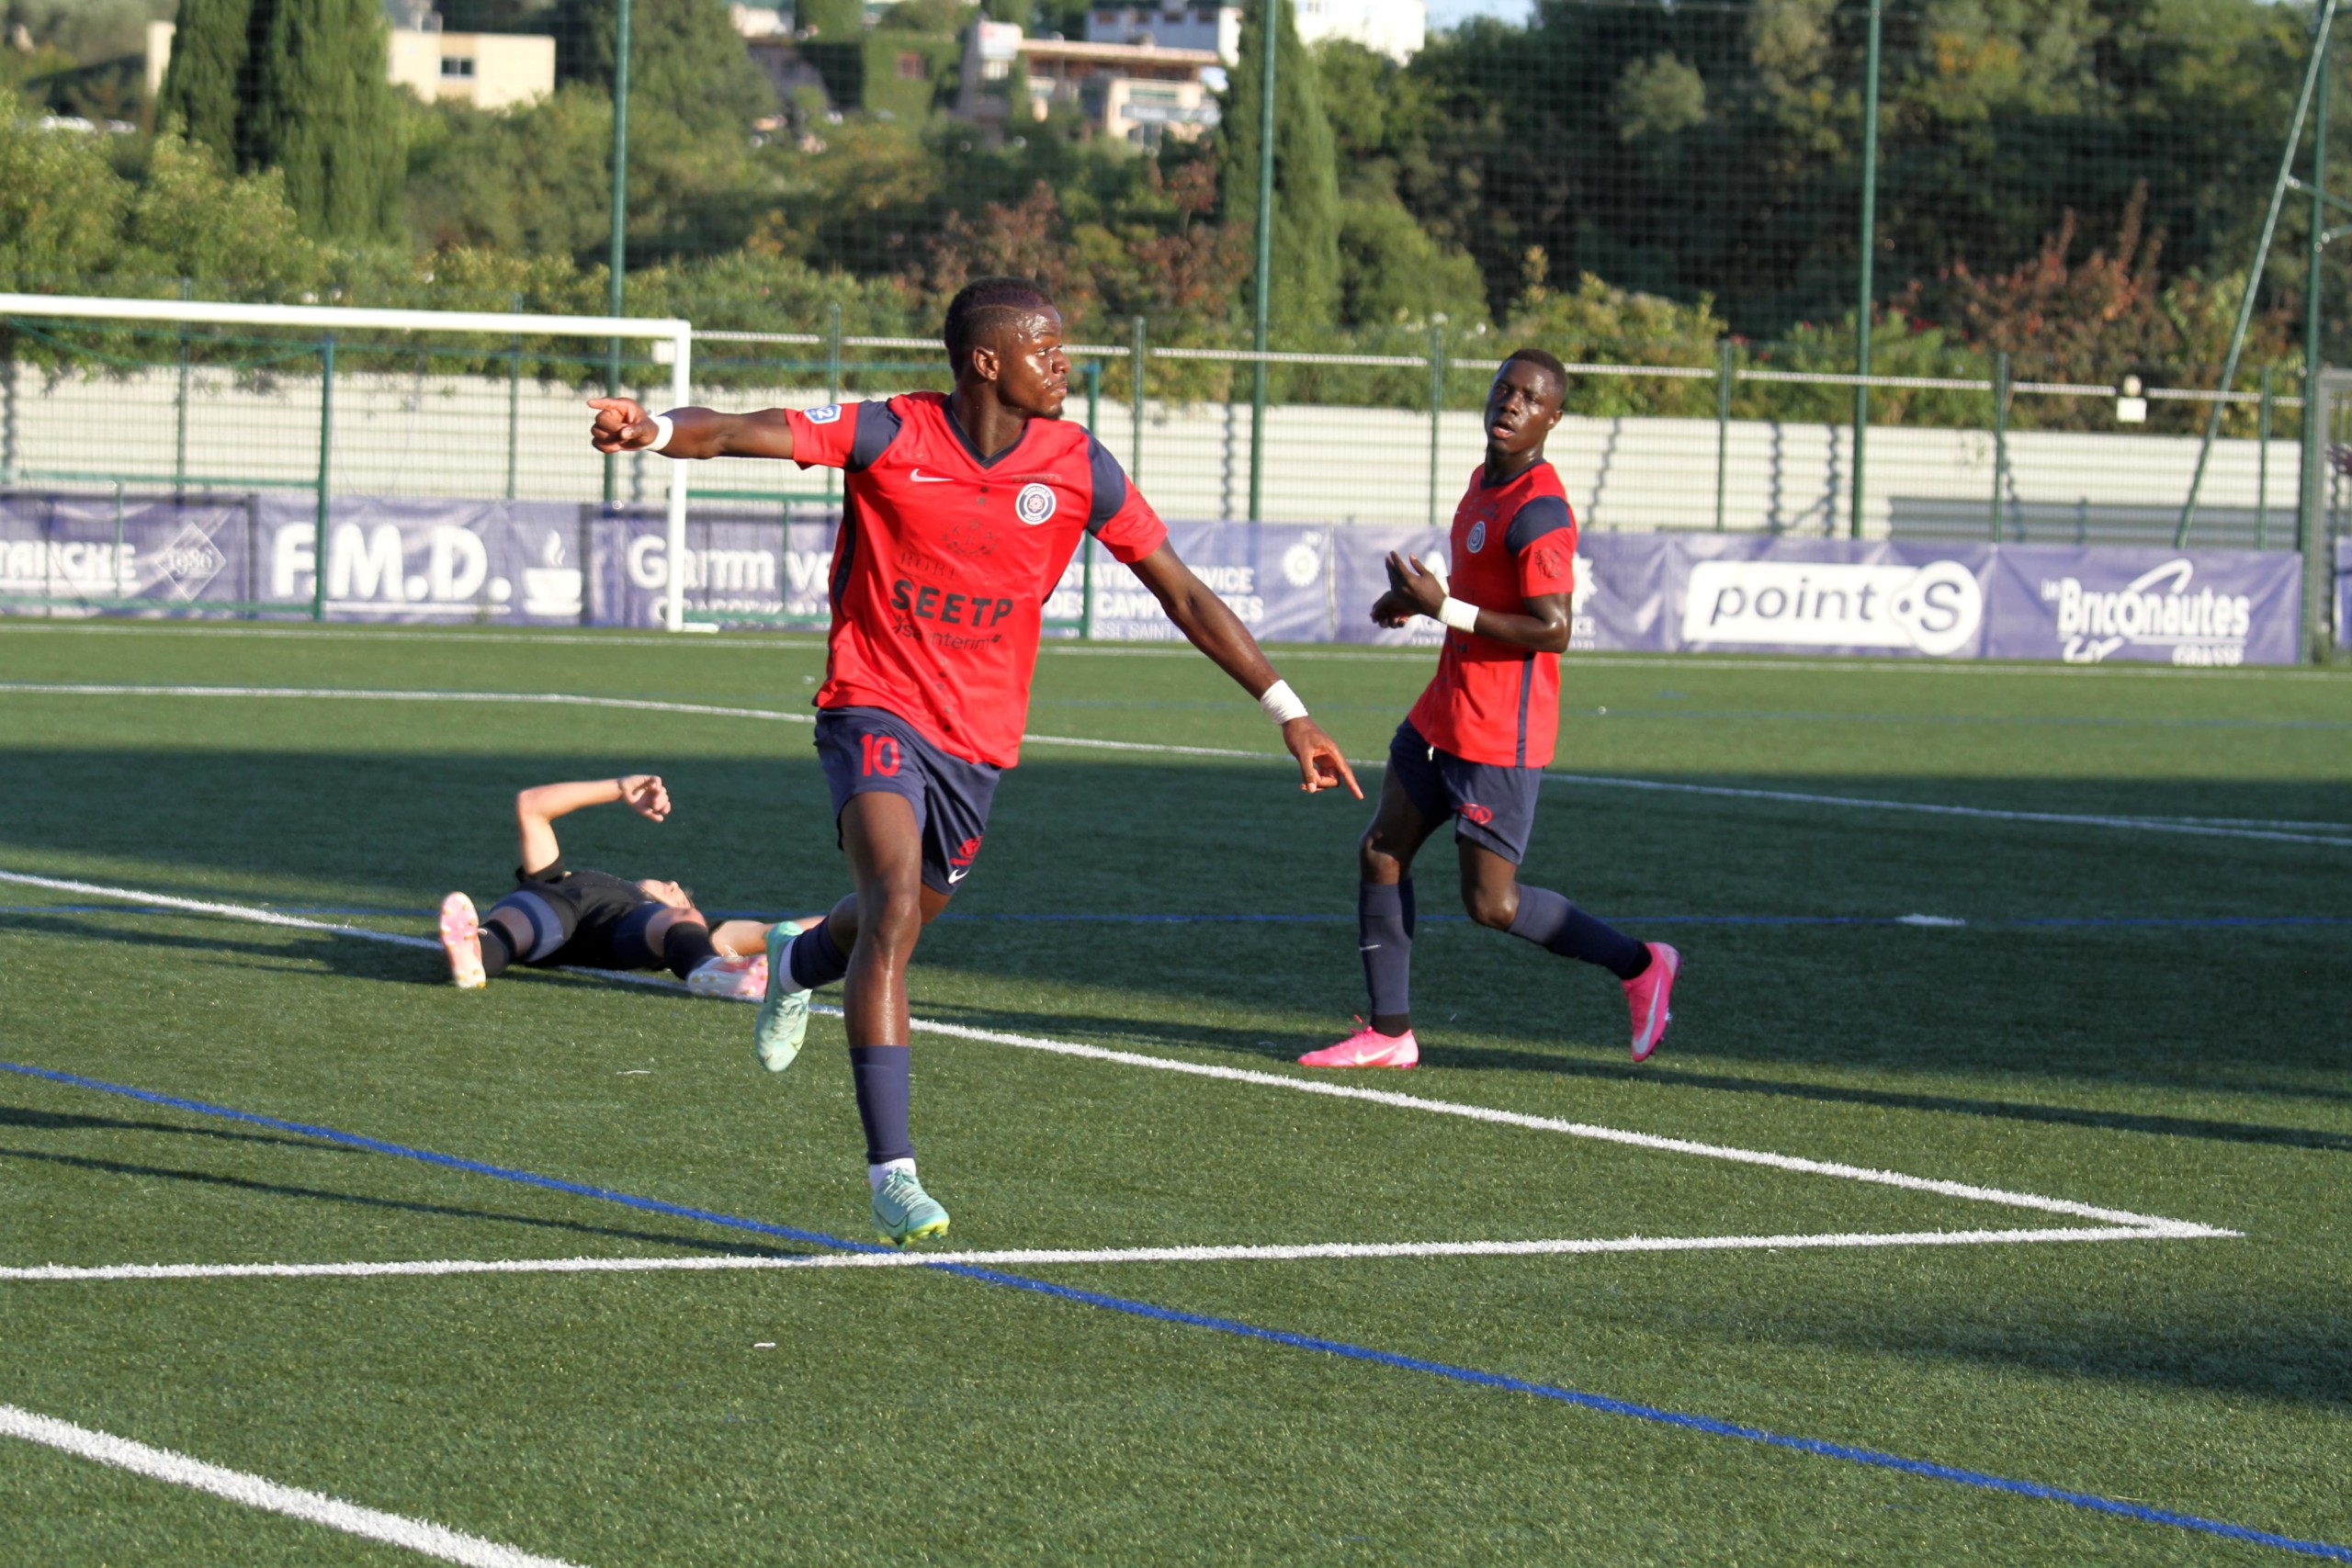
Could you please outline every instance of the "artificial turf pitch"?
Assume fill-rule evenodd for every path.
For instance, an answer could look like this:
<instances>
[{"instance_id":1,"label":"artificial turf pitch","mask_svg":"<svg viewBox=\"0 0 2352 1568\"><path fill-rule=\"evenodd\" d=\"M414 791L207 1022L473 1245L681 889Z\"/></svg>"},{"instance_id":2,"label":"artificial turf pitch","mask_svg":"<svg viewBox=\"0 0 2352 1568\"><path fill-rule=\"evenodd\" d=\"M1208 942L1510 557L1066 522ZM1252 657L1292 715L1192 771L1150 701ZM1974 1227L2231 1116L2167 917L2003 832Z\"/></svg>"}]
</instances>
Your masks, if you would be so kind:
<instances>
[{"instance_id":1,"label":"artificial turf pitch","mask_svg":"<svg viewBox=\"0 0 2352 1568\"><path fill-rule=\"evenodd\" d=\"M2134 1516L2165 1510L2318 1544L2352 1542L2346 1157L2352 1157L2352 680L2343 675L1583 659L1565 670L1562 773L2123 822L1948 815L1562 780L1548 785L1525 875L1688 955L1665 1049L1634 1069L1615 985L1456 919L1447 838L1424 852L1415 981L1423 1069L1320 1077L1432 1100L2048 1196L2238 1232L2240 1235L1877 1248L1033 1264L958 1273L909 1268L0 1281L0 1404L576 1563L1136 1559L2041 1562L2278 1560L2282 1549ZM510 795L526 783L656 768L679 803L662 828L605 810L560 824L571 863L680 878L711 908L803 913L843 884L808 726L662 705L804 712L823 655L806 639L62 626L0 625L0 870L293 911L415 935L448 887L495 896L514 859ZM443 985L437 953L23 886L0 886L0 1059L759 1223L865 1241L860 1140L835 1018L780 1078L752 1065L748 1009L571 976L519 975L468 995ZM1360 1009L1351 851L1369 807L1299 794L1251 706L1190 651L1097 649L1044 657L1030 728L1042 735L1254 751L1267 760L1035 744L1001 788L978 870L916 959L918 1018L1287 1077ZM933 1034L916 1036L916 1142L958 1251L1919 1232L2082 1223L1943 1195ZM821 1247L20 1074L0 1074L0 1267L808 1255ZM415 1562L406 1551L0 1437L10 1561ZM1278 660L1351 756L1379 758L1429 656L1321 651ZM1442 1375L1409 1360L2115 1500L2109 1513ZM645 708L27 690L32 684L598 694ZM2282 824L2220 835L2167 831L2154 818Z\"/></svg>"}]
</instances>

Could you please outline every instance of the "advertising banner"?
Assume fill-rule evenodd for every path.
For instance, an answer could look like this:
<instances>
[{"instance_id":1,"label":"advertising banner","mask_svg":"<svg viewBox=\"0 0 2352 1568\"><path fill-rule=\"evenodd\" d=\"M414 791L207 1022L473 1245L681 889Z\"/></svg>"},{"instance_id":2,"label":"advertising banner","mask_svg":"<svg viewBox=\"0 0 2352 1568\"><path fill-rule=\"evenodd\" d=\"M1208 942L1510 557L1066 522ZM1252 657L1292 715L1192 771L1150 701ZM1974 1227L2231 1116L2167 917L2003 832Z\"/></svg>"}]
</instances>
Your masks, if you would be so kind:
<instances>
[{"instance_id":1,"label":"advertising banner","mask_svg":"<svg viewBox=\"0 0 2352 1568\"><path fill-rule=\"evenodd\" d=\"M2336 644L2340 647L2352 647L2352 538L2336 541L2334 553L2335 609L2334 619Z\"/></svg>"},{"instance_id":2,"label":"advertising banner","mask_svg":"<svg viewBox=\"0 0 2352 1568\"><path fill-rule=\"evenodd\" d=\"M835 526L830 511L815 503L794 506L789 513L697 507L688 519L684 567L687 614L745 617L746 624L821 626L829 620L829 590ZM661 626L671 578L664 515L656 508L609 513L591 505L580 513L589 543L588 622L594 626Z\"/></svg>"},{"instance_id":3,"label":"advertising banner","mask_svg":"<svg viewBox=\"0 0 2352 1568\"><path fill-rule=\"evenodd\" d=\"M2290 552L1798 539L1759 535L1595 534L1579 540L1572 608L1572 649L2163 662L2191 667L2295 662L2300 656L2301 558ZM658 626L673 569L660 512L560 503L338 497L327 527L324 602L329 617L368 621ZM201 605L307 609L319 574L311 498L289 493L183 499L0 493L0 599L74 609L78 602L133 600L162 614L202 613ZM1391 630L1371 623L1392 551L1443 564L1446 533L1410 526L1179 522L1169 525L1175 550L1261 639L1436 646L1442 631L1425 617ZM821 505L695 508L680 569L689 614L742 625L821 626L826 619L835 522ZM1091 565L1091 633L1102 639L1172 640L1180 636L1134 574L1096 546ZM1051 635L1071 635L1086 607L1087 552L1080 552L1046 604ZM2334 552L2337 637L2352 641L2352 540Z\"/></svg>"},{"instance_id":4,"label":"advertising banner","mask_svg":"<svg viewBox=\"0 0 2352 1568\"><path fill-rule=\"evenodd\" d=\"M578 507L561 503L335 497L329 510L323 603L330 618L382 623L579 624L582 618L585 548ZM314 504L307 496L291 493L259 497L254 600L296 610L311 604L319 579Z\"/></svg>"},{"instance_id":5,"label":"advertising banner","mask_svg":"<svg viewBox=\"0 0 2352 1568\"><path fill-rule=\"evenodd\" d=\"M1170 543L1190 568L1261 640L1329 640L1334 636L1331 591L1334 536L1358 532L1320 525L1177 521L1169 523ZM1092 636L1112 640L1173 640L1182 636L1134 573L1097 545L1092 551ZM1088 551L1080 548L1046 607L1048 620L1076 622L1080 615Z\"/></svg>"},{"instance_id":6,"label":"advertising banner","mask_svg":"<svg viewBox=\"0 0 2352 1568\"><path fill-rule=\"evenodd\" d=\"M158 614L185 613L193 602L236 602L253 599L257 514L248 496L123 499L97 495L0 494L0 597L17 609L28 600L48 601L63 609L76 601L133 600Z\"/></svg>"}]
</instances>

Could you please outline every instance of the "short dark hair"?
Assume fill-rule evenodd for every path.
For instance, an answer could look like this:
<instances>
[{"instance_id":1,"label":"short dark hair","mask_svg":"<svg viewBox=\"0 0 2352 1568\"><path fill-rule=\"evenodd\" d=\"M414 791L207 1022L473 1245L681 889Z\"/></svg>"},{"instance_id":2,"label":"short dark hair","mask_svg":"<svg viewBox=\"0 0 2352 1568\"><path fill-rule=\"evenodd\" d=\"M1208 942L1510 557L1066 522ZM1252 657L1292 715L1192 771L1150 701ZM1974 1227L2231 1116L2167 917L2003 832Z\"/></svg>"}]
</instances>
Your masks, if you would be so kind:
<instances>
[{"instance_id":1,"label":"short dark hair","mask_svg":"<svg viewBox=\"0 0 2352 1568\"><path fill-rule=\"evenodd\" d=\"M1532 364L1549 372L1555 378L1564 396L1566 390L1567 373L1564 365L1555 355L1539 347L1528 346L1516 349L1506 357L1498 370L1515 361Z\"/></svg>"},{"instance_id":2,"label":"short dark hair","mask_svg":"<svg viewBox=\"0 0 2352 1568\"><path fill-rule=\"evenodd\" d=\"M1031 280L1009 276L990 276L969 281L955 296L947 308L943 334L952 370L960 373L978 338L1012 319L1055 309L1051 299Z\"/></svg>"}]
</instances>

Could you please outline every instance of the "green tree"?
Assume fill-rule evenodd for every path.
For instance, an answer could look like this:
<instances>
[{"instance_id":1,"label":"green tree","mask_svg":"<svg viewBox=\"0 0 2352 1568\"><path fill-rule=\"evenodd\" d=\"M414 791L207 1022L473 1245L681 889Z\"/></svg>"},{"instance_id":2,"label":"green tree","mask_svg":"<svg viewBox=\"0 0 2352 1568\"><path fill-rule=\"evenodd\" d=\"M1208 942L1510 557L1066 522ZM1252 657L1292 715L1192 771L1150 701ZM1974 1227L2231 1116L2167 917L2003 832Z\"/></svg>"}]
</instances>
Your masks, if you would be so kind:
<instances>
[{"instance_id":1,"label":"green tree","mask_svg":"<svg viewBox=\"0 0 2352 1568\"><path fill-rule=\"evenodd\" d=\"M176 123L190 141L213 150L222 160L233 164L240 154L239 126L243 118L253 0L183 0L178 15L170 59L157 102L157 129Z\"/></svg>"},{"instance_id":2,"label":"green tree","mask_svg":"<svg viewBox=\"0 0 2352 1568\"><path fill-rule=\"evenodd\" d=\"M0 92L0 276L15 287L52 290L109 265L129 188L91 139L42 132L27 106L13 95Z\"/></svg>"},{"instance_id":3,"label":"green tree","mask_svg":"<svg viewBox=\"0 0 2352 1568\"><path fill-rule=\"evenodd\" d=\"M641 104L666 111L697 134L741 137L754 119L775 112L775 94L765 75L751 60L741 37L735 32L724 0L632 0L631 113ZM617 0L563 0L557 26L559 79L600 86L609 94L614 84Z\"/></svg>"},{"instance_id":4,"label":"green tree","mask_svg":"<svg viewBox=\"0 0 2352 1568\"><path fill-rule=\"evenodd\" d=\"M306 231L315 237L363 243L390 234L398 220L403 169L402 113L387 76L388 31L379 0L266 0L255 17L254 83L243 124L243 166L279 168L285 177L288 196Z\"/></svg>"},{"instance_id":5,"label":"green tree","mask_svg":"<svg viewBox=\"0 0 2352 1568\"><path fill-rule=\"evenodd\" d=\"M1244 15L1241 48L1223 98L1217 136L1220 204L1226 222L1248 226L1257 222L1265 4L1276 5L1276 77L1272 315L1285 325L1321 326L1335 320L1340 299L1340 210L1334 141L1314 56L1299 41L1289 0L1259 0Z\"/></svg>"}]
</instances>

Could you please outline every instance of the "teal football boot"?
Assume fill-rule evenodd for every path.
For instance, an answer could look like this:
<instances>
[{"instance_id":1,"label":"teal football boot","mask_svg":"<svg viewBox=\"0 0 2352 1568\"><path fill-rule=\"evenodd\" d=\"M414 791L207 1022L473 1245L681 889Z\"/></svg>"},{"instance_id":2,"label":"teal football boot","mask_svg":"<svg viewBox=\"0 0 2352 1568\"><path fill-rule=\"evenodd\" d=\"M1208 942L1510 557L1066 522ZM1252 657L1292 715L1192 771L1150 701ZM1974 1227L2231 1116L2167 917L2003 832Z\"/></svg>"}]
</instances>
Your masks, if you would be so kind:
<instances>
[{"instance_id":1,"label":"teal football boot","mask_svg":"<svg viewBox=\"0 0 2352 1568\"><path fill-rule=\"evenodd\" d=\"M782 920L770 927L765 942L767 975L765 988L754 1025L755 1054L762 1066L771 1073L782 1073L795 1062L806 1035L811 993L794 987L788 962L788 947L803 929L791 920Z\"/></svg>"},{"instance_id":2,"label":"teal football boot","mask_svg":"<svg viewBox=\"0 0 2352 1568\"><path fill-rule=\"evenodd\" d=\"M914 1241L937 1239L947 1235L950 1217L944 1207L926 1193L912 1170L889 1170L881 1187L874 1190L871 1212L880 1240L899 1247Z\"/></svg>"}]
</instances>

